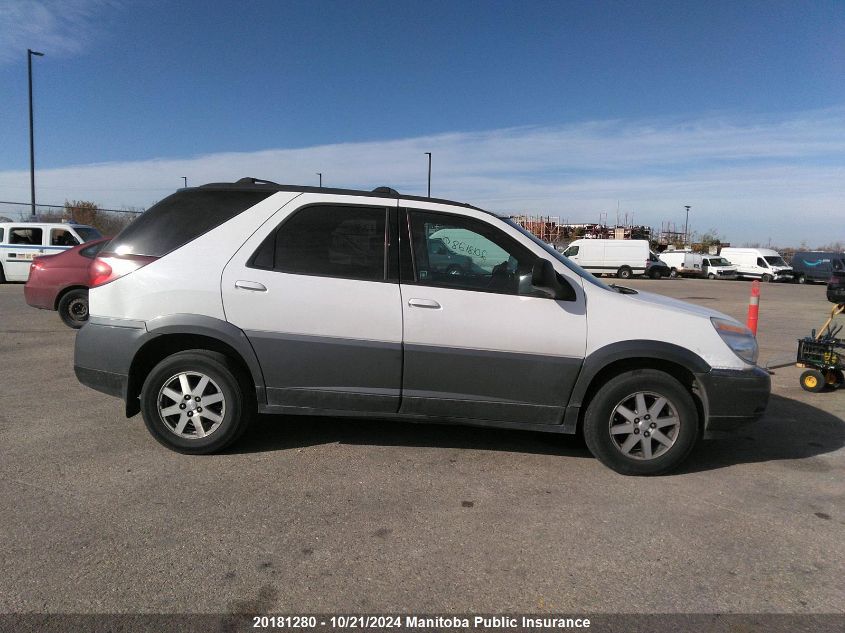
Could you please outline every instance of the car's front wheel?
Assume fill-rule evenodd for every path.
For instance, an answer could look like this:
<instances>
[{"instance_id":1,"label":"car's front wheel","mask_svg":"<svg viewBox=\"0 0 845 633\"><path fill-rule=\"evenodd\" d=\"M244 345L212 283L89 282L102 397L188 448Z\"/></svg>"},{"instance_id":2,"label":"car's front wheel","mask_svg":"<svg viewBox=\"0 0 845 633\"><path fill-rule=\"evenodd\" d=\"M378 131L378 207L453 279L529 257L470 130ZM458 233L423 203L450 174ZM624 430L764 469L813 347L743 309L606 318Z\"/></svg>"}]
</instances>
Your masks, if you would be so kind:
<instances>
[{"instance_id":1,"label":"car's front wheel","mask_svg":"<svg viewBox=\"0 0 845 633\"><path fill-rule=\"evenodd\" d=\"M694 447L699 436L699 423L698 412L692 397L682 384L665 372L651 369L640 369L626 372L611 379L596 392L585 413L583 429L585 440L592 454L604 464L619 473L629 475L652 475L664 473L675 468L684 461Z\"/></svg>"},{"instance_id":2,"label":"car's front wheel","mask_svg":"<svg viewBox=\"0 0 845 633\"><path fill-rule=\"evenodd\" d=\"M255 414L255 401L250 393L249 386L233 363L224 354L203 350L190 350L171 355L157 364L145 379L141 394L141 410L147 428L157 441L174 451L191 454L205 454L219 451L237 440L247 428Z\"/></svg>"}]
</instances>

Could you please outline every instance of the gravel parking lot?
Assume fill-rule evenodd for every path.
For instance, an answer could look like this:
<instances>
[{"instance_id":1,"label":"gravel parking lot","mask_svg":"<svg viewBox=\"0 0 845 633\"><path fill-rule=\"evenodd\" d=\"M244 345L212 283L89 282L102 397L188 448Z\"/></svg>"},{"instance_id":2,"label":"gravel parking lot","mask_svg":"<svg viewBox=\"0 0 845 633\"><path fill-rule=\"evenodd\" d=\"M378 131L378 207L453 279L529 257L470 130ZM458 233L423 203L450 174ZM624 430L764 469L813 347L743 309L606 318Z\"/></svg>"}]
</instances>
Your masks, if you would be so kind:
<instances>
[{"instance_id":1,"label":"gravel parking lot","mask_svg":"<svg viewBox=\"0 0 845 633\"><path fill-rule=\"evenodd\" d=\"M307 418L263 417L233 450L219 456L191 457L168 452L149 436L140 418L124 419L121 402L78 385L72 370L73 333L54 314L27 307L21 284L0 286L0 523L0 612L152 613L297 612L748 612L843 613L845 609L845 392L809 394L799 389L797 368L775 369L772 400L764 420L735 434L702 443L681 473L655 478L625 478L598 464L578 439L512 431ZM823 286L764 285L760 321L761 363L791 360L797 339L822 323L829 308ZM683 279L631 281L627 284L719 309L744 321L750 283Z\"/></svg>"}]
</instances>

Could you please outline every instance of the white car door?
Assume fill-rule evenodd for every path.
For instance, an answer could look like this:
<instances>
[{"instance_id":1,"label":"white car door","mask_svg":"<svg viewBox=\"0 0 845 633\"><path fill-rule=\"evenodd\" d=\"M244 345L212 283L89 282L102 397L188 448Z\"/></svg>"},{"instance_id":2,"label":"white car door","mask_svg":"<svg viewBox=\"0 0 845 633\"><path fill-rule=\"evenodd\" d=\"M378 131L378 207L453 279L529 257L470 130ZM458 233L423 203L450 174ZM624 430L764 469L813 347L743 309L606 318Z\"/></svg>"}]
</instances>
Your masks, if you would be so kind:
<instances>
[{"instance_id":1,"label":"white car door","mask_svg":"<svg viewBox=\"0 0 845 633\"><path fill-rule=\"evenodd\" d=\"M473 216L409 209L407 215L400 210L401 234L411 238L402 242L402 304L404 315L404 362L401 413L432 416L541 424L560 424L571 391L583 361L586 343L586 318L583 288L575 281L575 301L558 301L540 295L530 284L531 270L538 255L520 240L516 230L482 212L465 211ZM444 242L458 256L468 261L461 272L439 269L431 256ZM409 217L410 231L403 222Z\"/></svg>"},{"instance_id":2,"label":"white car door","mask_svg":"<svg viewBox=\"0 0 845 633\"><path fill-rule=\"evenodd\" d=\"M22 224L18 226L11 226L8 230L8 236L0 251L0 257L2 257L5 276L8 281L27 281L29 276L29 269L33 259L45 252L44 244L45 230L40 226Z\"/></svg>"},{"instance_id":3,"label":"white car door","mask_svg":"<svg viewBox=\"0 0 845 633\"><path fill-rule=\"evenodd\" d=\"M396 199L304 194L287 205L250 237L227 265L222 276L222 295L227 320L243 330L254 348L264 374L268 405L325 410L348 410L395 413L399 407L402 365L402 314L397 265L388 266L390 215L396 213Z\"/></svg>"}]
</instances>

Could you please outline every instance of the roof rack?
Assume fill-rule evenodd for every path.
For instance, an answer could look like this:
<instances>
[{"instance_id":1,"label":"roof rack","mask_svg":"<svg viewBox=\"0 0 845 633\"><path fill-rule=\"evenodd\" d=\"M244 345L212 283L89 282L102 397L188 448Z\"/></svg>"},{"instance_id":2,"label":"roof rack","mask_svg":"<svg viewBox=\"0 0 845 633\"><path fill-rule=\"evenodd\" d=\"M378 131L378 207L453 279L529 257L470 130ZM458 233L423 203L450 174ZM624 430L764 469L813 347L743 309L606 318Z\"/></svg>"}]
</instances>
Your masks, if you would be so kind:
<instances>
[{"instance_id":1,"label":"roof rack","mask_svg":"<svg viewBox=\"0 0 845 633\"><path fill-rule=\"evenodd\" d=\"M269 189L279 191L341 195L347 195L395 198L410 201L430 202L464 207L498 216L497 214L469 204L446 199L435 198L423 196L403 195L396 190L386 186L381 186L369 191L363 190L281 184L272 181L250 177L246 177L233 182L218 182L199 185L196 189L239 190Z\"/></svg>"},{"instance_id":2,"label":"roof rack","mask_svg":"<svg viewBox=\"0 0 845 633\"><path fill-rule=\"evenodd\" d=\"M235 184L248 184L265 185L282 186L278 183L267 180L250 177L245 177L238 180Z\"/></svg>"},{"instance_id":3,"label":"roof rack","mask_svg":"<svg viewBox=\"0 0 845 633\"><path fill-rule=\"evenodd\" d=\"M380 186L375 188L370 192L373 193L387 195L398 197L402 197L401 196L398 191L392 188L385 186Z\"/></svg>"}]
</instances>

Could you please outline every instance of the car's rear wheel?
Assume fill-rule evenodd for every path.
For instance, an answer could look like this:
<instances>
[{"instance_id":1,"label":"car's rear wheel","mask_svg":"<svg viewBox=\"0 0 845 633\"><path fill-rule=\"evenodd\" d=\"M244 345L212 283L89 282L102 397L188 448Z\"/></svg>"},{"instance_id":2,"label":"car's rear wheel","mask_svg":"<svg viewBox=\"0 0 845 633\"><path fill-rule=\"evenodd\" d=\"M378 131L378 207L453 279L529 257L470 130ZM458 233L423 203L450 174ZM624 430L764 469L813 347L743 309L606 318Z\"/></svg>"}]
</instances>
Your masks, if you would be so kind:
<instances>
[{"instance_id":1,"label":"car's rear wheel","mask_svg":"<svg viewBox=\"0 0 845 633\"><path fill-rule=\"evenodd\" d=\"M773 282L773 276L768 274L764 274L761 278L761 281L769 283L768 282Z\"/></svg>"},{"instance_id":2,"label":"car's rear wheel","mask_svg":"<svg viewBox=\"0 0 845 633\"><path fill-rule=\"evenodd\" d=\"M674 268L673 267L670 271L669 276L670 278L674 278L673 279L678 277L678 273L676 269Z\"/></svg>"},{"instance_id":3,"label":"car's rear wheel","mask_svg":"<svg viewBox=\"0 0 845 633\"><path fill-rule=\"evenodd\" d=\"M583 427L585 440L590 450L599 461L619 473L629 475L655 475L674 469L685 460L694 447L699 436L698 412L691 395L680 382L665 372L651 369L641 369L626 372L611 379L598 390L589 404L585 414Z\"/></svg>"},{"instance_id":4,"label":"car's rear wheel","mask_svg":"<svg viewBox=\"0 0 845 633\"><path fill-rule=\"evenodd\" d=\"M87 321L89 316L88 289L74 289L64 294L58 304L58 313L63 322L68 326L75 329L81 328Z\"/></svg>"},{"instance_id":5,"label":"car's rear wheel","mask_svg":"<svg viewBox=\"0 0 845 633\"><path fill-rule=\"evenodd\" d=\"M660 279L662 276L661 270L655 269L650 272L649 276L653 279Z\"/></svg>"},{"instance_id":6,"label":"car's rear wheel","mask_svg":"<svg viewBox=\"0 0 845 633\"><path fill-rule=\"evenodd\" d=\"M805 284L807 281L806 277L803 275L798 275L796 279L797 283L801 284Z\"/></svg>"},{"instance_id":7,"label":"car's rear wheel","mask_svg":"<svg viewBox=\"0 0 845 633\"><path fill-rule=\"evenodd\" d=\"M205 454L219 451L237 440L247 428L255 414L255 400L250 394L249 386L233 363L223 354L202 350L192 350L173 354L156 365L145 380L140 397L142 414L147 428L157 441L174 451L191 454Z\"/></svg>"},{"instance_id":8,"label":"car's rear wheel","mask_svg":"<svg viewBox=\"0 0 845 633\"><path fill-rule=\"evenodd\" d=\"M0 265L0 284L2 284L6 282L5 273L1 262Z\"/></svg>"},{"instance_id":9,"label":"car's rear wheel","mask_svg":"<svg viewBox=\"0 0 845 633\"><path fill-rule=\"evenodd\" d=\"M627 266L623 266L618 269L617 273L617 277L621 279L629 279L633 276L633 272L631 268Z\"/></svg>"}]
</instances>

